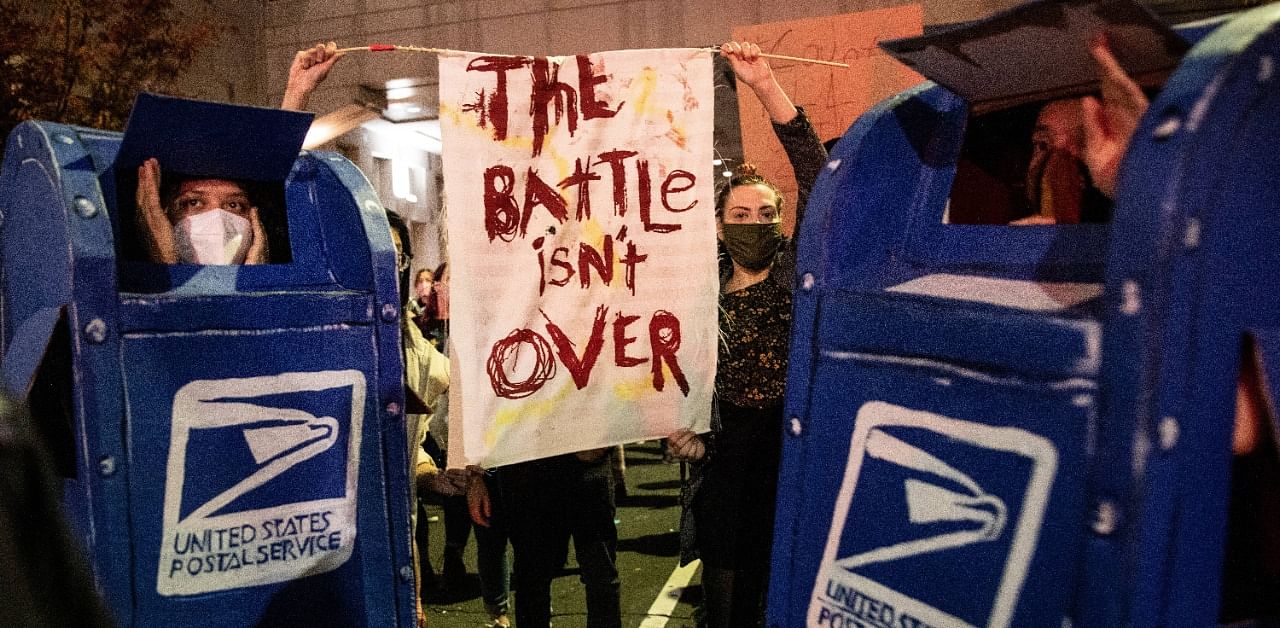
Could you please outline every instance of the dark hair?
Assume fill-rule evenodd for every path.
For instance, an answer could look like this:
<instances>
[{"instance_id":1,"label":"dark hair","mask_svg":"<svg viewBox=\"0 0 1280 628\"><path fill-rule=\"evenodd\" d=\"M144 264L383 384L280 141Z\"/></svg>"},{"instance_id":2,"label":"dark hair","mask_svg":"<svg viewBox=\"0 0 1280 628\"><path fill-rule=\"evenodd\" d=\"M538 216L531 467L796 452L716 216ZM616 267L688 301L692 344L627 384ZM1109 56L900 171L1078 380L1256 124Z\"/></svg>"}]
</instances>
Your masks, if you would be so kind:
<instances>
[{"instance_id":1,"label":"dark hair","mask_svg":"<svg viewBox=\"0 0 1280 628\"><path fill-rule=\"evenodd\" d=\"M439 322L439 302L437 289L432 290L423 306L422 319L428 324L433 324ZM440 283L448 267L448 262L443 262L436 267L433 273L433 282Z\"/></svg>"},{"instance_id":2,"label":"dark hair","mask_svg":"<svg viewBox=\"0 0 1280 628\"><path fill-rule=\"evenodd\" d=\"M780 190L759 173L757 168L754 164L742 163L735 168L733 175L717 192L716 199L716 217L722 216L727 198L732 189L742 186L758 184L764 185L773 191L777 198L777 208L780 213L784 206L784 198Z\"/></svg>"},{"instance_id":3,"label":"dark hair","mask_svg":"<svg viewBox=\"0 0 1280 628\"><path fill-rule=\"evenodd\" d=\"M432 277L432 272L430 269L422 268L415 273L414 278L415 283L422 278L425 273L428 277Z\"/></svg>"},{"instance_id":4,"label":"dark hair","mask_svg":"<svg viewBox=\"0 0 1280 628\"><path fill-rule=\"evenodd\" d=\"M385 210L387 220L390 226L400 237L403 254L408 258L413 258L412 248L409 230L407 224L399 214L389 209Z\"/></svg>"}]
</instances>

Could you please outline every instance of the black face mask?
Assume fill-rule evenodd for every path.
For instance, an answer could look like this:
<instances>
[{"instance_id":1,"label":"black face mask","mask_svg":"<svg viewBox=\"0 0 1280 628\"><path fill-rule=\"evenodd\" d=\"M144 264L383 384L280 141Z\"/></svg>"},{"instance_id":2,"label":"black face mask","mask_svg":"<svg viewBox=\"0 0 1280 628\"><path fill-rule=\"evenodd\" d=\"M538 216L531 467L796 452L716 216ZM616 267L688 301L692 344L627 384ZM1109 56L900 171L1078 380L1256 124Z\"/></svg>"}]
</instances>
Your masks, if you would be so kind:
<instances>
[{"instance_id":1,"label":"black face mask","mask_svg":"<svg viewBox=\"0 0 1280 628\"><path fill-rule=\"evenodd\" d=\"M782 234L780 223L756 224L722 224L722 234L727 249L732 260L746 269L754 271L762 270L770 266L785 240Z\"/></svg>"}]
</instances>

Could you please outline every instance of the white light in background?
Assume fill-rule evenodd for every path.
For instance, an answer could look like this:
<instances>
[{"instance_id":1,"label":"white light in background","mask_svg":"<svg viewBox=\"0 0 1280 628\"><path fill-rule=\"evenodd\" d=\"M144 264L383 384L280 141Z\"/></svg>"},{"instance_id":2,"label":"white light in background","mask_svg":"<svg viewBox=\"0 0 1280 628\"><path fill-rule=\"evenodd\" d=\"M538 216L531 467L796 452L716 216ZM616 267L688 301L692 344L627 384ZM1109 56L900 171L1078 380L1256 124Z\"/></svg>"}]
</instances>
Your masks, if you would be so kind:
<instances>
[{"instance_id":1,"label":"white light in background","mask_svg":"<svg viewBox=\"0 0 1280 628\"><path fill-rule=\"evenodd\" d=\"M392 192L395 197L401 199L407 199L412 196L408 161L404 156L402 151L397 150L396 155L392 160Z\"/></svg>"},{"instance_id":2,"label":"white light in background","mask_svg":"<svg viewBox=\"0 0 1280 628\"><path fill-rule=\"evenodd\" d=\"M379 134L386 145L404 146L439 155L442 151L441 135L438 120L426 120L411 122L393 123L387 120L379 118L362 124L364 128ZM393 154L398 154L398 150Z\"/></svg>"}]
</instances>

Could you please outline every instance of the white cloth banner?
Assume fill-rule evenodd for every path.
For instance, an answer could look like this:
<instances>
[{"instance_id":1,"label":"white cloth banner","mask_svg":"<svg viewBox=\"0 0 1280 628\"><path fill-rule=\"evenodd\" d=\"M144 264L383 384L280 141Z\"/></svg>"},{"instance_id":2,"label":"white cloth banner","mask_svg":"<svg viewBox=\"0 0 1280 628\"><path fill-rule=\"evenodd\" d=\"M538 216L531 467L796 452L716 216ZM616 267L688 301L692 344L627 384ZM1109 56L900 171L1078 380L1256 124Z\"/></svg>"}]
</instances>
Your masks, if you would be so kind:
<instances>
[{"instance_id":1,"label":"white cloth banner","mask_svg":"<svg viewBox=\"0 0 1280 628\"><path fill-rule=\"evenodd\" d=\"M715 372L718 281L716 276L712 151L712 55L697 49L618 51L572 57L541 58L457 53L440 55L440 107L450 270L451 350L455 367L450 412L450 462L495 466L667 435L682 426L706 431Z\"/></svg>"}]
</instances>

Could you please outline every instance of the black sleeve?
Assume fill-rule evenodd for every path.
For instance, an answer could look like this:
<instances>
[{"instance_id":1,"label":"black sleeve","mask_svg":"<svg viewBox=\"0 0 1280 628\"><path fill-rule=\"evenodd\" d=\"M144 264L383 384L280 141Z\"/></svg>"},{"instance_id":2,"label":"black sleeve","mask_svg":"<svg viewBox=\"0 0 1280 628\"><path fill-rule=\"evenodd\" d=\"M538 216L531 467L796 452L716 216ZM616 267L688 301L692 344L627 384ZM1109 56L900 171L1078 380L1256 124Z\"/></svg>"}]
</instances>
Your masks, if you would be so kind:
<instances>
[{"instance_id":1,"label":"black sleeve","mask_svg":"<svg viewBox=\"0 0 1280 628\"><path fill-rule=\"evenodd\" d=\"M786 124L773 123L773 128L786 153L794 171L797 184L797 198L795 202L796 232L775 260L770 278L786 289L791 290L796 272L796 251L798 231L803 219L810 192L821 169L826 163L827 153L803 109L798 107L798 115Z\"/></svg>"},{"instance_id":2,"label":"black sleeve","mask_svg":"<svg viewBox=\"0 0 1280 628\"><path fill-rule=\"evenodd\" d=\"M794 172L798 188L795 206L797 226L801 223L806 206L809 194L820 171L827 159L827 152L803 109L798 107L798 115L786 124L773 123L773 129L784 149Z\"/></svg>"}]
</instances>

